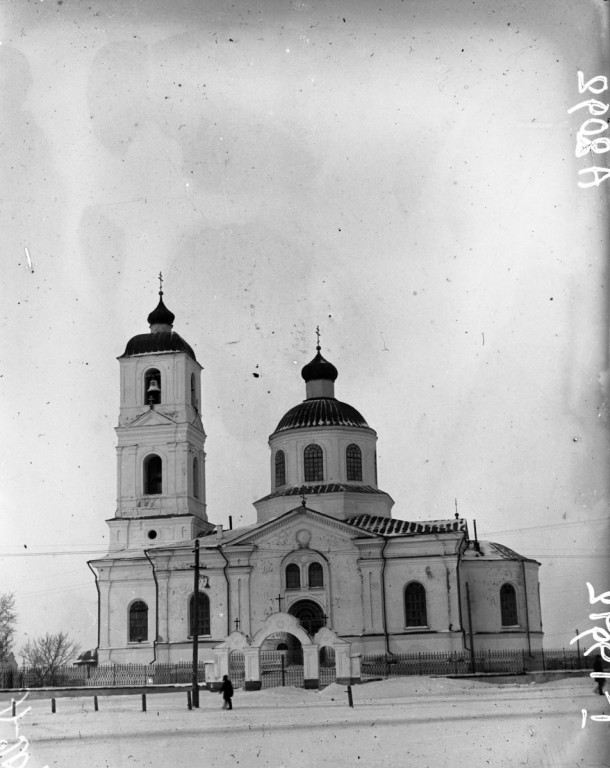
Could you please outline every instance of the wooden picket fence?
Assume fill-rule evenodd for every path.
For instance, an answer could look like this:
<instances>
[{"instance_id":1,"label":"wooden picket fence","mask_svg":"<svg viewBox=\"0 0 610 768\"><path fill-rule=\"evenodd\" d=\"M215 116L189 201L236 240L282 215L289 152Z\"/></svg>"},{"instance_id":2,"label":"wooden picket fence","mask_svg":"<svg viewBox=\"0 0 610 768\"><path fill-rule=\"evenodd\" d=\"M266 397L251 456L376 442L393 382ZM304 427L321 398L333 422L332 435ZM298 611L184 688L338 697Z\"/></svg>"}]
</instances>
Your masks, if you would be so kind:
<instances>
[{"instance_id":1,"label":"wooden picket fence","mask_svg":"<svg viewBox=\"0 0 610 768\"><path fill-rule=\"evenodd\" d=\"M562 670L583 670L591 668L592 660L576 650L568 649L542 649L529 652L522 650L490 650L475 652L474 660L469 652L450 653L433 652L375 655L364 655L361 660L361 673L363 678L411 675L453 675L474 673L522 674L533 671Z\"/></svg>"},{"instance_id":2,"label":"wooden picket fence","mask_svg":"<svg viewBox=\"0 0 610 768\"><path fill-rule=\"evenodd\" d=\"M474 670L471 655L467 652L452 653L432 652L377 655L364 655L361 659L361 673L363 678L411 675L452 675L478 673L521 674L532 671L559 670L584 670L591 669L593 659L574 649L550 649L531 651L488 650L475 653ZM148 664L106 664L88 668L72 665L62 667L52 676L43 676L33 667L19 667L0 664L0 688L33 688L45 686L113 686L188 683L192 681L192 662L185 661L171 664L164 663ZM261 652L261 670L269 680L263 685L282 685L274 679L282 673L278 659L267 658L270 652ZM243 683L243 669L231 660L231 670L235 677L236 687ZM199 662L199 681L205 682L205 665ZM287 684L298 685L302 683L291 678ZM334 669L323 669L326 673L332 677ZM284 675L293 668L287 663ZM294 667L299 670L302 679L302 667Z\"/></svg>"},{"instance_id":3,"label":"wooden picket fence","mask_svg":"<svg viewBox=\"0 0 610 768\"><path fill-rule=\"evenodd\" d=\"M93 666L88 669L81 666L70 665L59 668L54 675L43 675L39 670L26 666L17 668L0 665L0 688L33 688L47 686L116 686L157 684L188 683L192 681L192 662L178 662L171 664L160 663L154 664L112 664ZM205 667L202 661L198 666L198 678L203 682L205 678Z\"/></svg>"}]
</instances>

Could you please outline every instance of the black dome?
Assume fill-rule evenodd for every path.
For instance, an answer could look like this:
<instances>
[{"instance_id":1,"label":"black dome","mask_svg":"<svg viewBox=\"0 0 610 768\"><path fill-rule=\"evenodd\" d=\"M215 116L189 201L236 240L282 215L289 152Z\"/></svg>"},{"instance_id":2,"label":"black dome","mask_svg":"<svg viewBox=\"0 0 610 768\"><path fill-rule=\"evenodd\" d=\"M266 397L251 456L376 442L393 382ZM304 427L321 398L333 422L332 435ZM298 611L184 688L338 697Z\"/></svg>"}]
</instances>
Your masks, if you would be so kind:
<instances>
[{"instance_id":1,"label":"black dome","mask_svg":"<svg viewBox=\"0 0 610 768\"><path fill-rule=\"evenodd\" d=\"M369 428L368 424L360 413L350 405L332 398L312 398L304 401L287 412L277 425L274 434L288 430L311 427L344 426Z\"/></svg>"},{"instance_id":2,"label":"black dome","mask_svg":"<svg viewBox=\"0 0 610 768\"><path fill-rule=\"evenodd\" d=\"M335 366L331 363L324 359L320 353L320 348L318 345L316 357L303 367L301 373L303 379L307 382L314 380L326 379L334 382L338 376L338 372Z\"/></svg>"},{"instance_id":3,"label":"black dome","mask_svg":"<svg viewBox=\"0 0 610 768\"><path fill-rule=\"evenodd\" d=\"M162 299L162 293L160 293L160 298L158 306L149 314L147 320L150 325L162 324L172 326L176 316L169 310L165 306Z\"/></svg>"},{"instance_id":4,"label":"black dome","mask_svg":"<svg viewBox=\"0 0 610 768\"><path fill-rule=\"evenodd\" d=\"M128 343L122 357L129 357L139 355L161 352L184 352L196 361L195 353L189 344L178 334L172 331L142 334L133 337Z\"/></svg>"}]
</instances>

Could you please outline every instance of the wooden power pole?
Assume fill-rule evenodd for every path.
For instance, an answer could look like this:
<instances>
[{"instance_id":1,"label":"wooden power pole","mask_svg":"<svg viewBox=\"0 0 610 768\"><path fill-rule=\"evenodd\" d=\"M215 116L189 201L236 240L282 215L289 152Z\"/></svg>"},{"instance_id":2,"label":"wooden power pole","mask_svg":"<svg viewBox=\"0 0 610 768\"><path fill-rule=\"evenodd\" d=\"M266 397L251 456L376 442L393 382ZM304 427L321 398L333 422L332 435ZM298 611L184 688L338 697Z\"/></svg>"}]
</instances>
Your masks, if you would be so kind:
<instances>
[{"instance_id":1,"label":"wooden power pole","mask_svg":"<svg viewBox=\"0 0 610 768\"><path fill-rule=\"evenodd\" d=\"M195 543L194 583L193 596L193 609L192 620L193 624L192 631L192 640L193 644L192 649L192 707L199 708L198 662L198 641L199 619L199 583L200 561L200 543L197 537Z\"/></svg>"}]
</instances>

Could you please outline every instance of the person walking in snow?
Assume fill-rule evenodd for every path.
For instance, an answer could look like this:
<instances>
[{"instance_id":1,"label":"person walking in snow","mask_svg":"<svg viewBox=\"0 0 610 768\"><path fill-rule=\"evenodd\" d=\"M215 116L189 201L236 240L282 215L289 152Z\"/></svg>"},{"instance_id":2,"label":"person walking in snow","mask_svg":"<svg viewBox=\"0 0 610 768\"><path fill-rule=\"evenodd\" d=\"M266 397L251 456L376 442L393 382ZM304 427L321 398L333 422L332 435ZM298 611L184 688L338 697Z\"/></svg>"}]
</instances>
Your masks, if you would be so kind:
<instances>
[{"instance_id":1,"label":"person walking in snow","mask_svg":"<svg viewBox=\"0 0 610 768\"><path fill-rule=\"evenodd\" d=\"M602 657L599 653L595 657L592 671L602 673L604 668L603 665ZM605 678L600 677L596 678L597 688L597 693L602 696L604 692L603 690L606 681Z\"/></svg>"},{"instance_id":2,"label":"person walking in snow","mask_svg":"<svg viewBox=\"0 0 610 768\"><path fill-rule=\"evenodd\" d=\"M219 692L221 692L223 696L223 703L222 708L232 710L232 699L234 691L232 683L227 675L223 675L223 681Z\"/></svg>"}]
</instances>

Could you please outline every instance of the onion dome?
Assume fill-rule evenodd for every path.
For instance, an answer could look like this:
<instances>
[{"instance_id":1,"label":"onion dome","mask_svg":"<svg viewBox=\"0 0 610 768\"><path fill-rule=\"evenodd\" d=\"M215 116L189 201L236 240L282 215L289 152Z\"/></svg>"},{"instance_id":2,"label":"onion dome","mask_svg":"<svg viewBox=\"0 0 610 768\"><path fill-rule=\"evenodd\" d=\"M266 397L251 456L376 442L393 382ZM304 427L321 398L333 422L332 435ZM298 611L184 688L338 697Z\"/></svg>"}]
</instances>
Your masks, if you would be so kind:
<instances>
[{"instance_id":1,"label":"onion dome","mask_svg":"<svg viewBox=\"0 0 610 768\"><path fill-rule=\"evenodd\" d=\"M172 326L175 318L175 315L165 307L162 297L164 292L160 291L159 294L160 298L157 307L148 316L147 320L150 326L161 325Z\"/></svg>"},{"instance_id":2,"label":"onion dome","mask_svg":"<svg viewBox=\"0 0 610 768\"><path fill-rule=\"evenodd\" d=\"M332 398L317 398L315 399L307 399L287 412L282 418L275 429L274 434L292 429L316 427L342 426L370 428L362 415L352 406Z\"/></svg>"},{"instance_id":3,"label":"onion dome","mask_svg":"<svg viewBox=\"0 0 610 768\"><path fill-rule=\"evenodd\" d=\"M301 375L305 382L309 382L315 380L327 380L334 382L338 376L338 371L334 365L323 358L320 352L321 349L319 345L316 347L317 353L313 360L311 361L302 368Z\"/></svg>"},{"instance_id":4,"label":"onion dome","mask_svg":"<svg viewBox=\"0 0 610 768\"><path fill-rule=\"evenodd\" d=\"M147 319L150 326L150 333L137 335L128 341L123 357L168 352L184 352L196 361L195 353L189 344L178 334L172 331L175 315L165 305L163 301L163 290L159 289L159 302L156 308L149 314ZM163 281L160 274L159 279Z\"/></svg>"}]
</instances>

